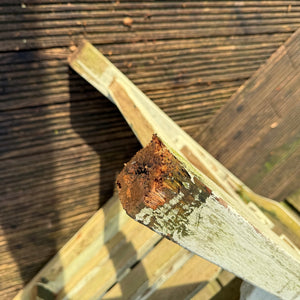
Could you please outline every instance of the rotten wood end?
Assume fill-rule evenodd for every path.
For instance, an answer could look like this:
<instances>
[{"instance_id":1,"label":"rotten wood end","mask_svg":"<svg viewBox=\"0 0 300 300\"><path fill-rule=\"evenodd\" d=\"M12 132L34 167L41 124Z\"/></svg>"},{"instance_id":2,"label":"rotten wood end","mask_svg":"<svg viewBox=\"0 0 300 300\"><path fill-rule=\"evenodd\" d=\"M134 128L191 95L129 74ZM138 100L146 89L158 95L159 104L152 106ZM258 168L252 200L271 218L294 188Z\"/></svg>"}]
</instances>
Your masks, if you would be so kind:
<instances>
[{"instance_id":1,"label":"rotten wood end","mask_svg":"<svg viewBox=\"0 0 300 300\"><path fill-rule=\"evenodd\" d=\"M196 178L188 173L183 166L178 160L166 147L156 135L154 135L149 145L138 152L124 168L117 179L117 185L121 202L128 215L135 218L138 213L145 208L150 208L154 210L161 206L169 204L174 204L179 208L183 198L185 204L190 206L195 205L195 197L198 205L206 200L211 194L211 190L209 189Z\"/></svg>"}]
</instances>

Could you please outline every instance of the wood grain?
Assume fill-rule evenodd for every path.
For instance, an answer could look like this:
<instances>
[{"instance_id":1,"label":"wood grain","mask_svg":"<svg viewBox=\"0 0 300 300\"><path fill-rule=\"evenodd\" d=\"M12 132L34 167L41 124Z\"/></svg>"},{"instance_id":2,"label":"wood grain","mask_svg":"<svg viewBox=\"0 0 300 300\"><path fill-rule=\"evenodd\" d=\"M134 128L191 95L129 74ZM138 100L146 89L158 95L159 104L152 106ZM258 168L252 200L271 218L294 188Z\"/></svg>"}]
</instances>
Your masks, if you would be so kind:
<instances>
[{"instance_id":1,"label":"wood grain","mask_svg":"<svg viewBox=\"0 0 300 300\"><path fill-rule=\"evenodd\" d=\"M194 255L176 272L152 293L148 299L153 300L161 298L162 299L173 299L177 298L184 299L189 299L199 291L203 289L208 283L212 281L217 277L221 270L219 267L203 259L198 256Z\"/></svg>"},{"instance_id":2,"label":"wood grain","mask_svg":"<svg viewBox=\"0 0 300 300\"><path fill-rule=\"evenodd\" d=\"M300 127L299 119L300 111L300 104L299 100L300 94L300 29L285 44L280 47L260 69L237 92L222 110L196 138L206 149L243 181L257 192L267 197L282 200L299 187L300 172L299 168L300 158L300 145L299 141Z\"/></svg>"}]
</instances>

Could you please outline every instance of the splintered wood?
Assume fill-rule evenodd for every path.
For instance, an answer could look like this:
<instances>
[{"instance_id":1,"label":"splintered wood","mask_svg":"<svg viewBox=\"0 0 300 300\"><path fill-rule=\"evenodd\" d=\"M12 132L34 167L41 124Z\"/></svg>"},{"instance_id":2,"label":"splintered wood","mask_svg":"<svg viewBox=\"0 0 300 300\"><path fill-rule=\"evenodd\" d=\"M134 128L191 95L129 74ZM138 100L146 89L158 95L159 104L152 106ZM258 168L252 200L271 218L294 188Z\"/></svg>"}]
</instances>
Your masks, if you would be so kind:
<instances>
[{"instance_id":1,"label":"splintered wood","mask_svg":"<svg viewBox=\"0 0 300 300\"><path fill-rule=\"evenodd\" d=\"M121 202L128 215L162 235L191 251L219 265L251 283L285 299L294 299L300 295L300 265L299 254L287 246L272 232L251 215L251 211L241 206L239 210L234 206L230 196L208 182L204 183L202 175L189 163L166 146L158 137L154 136L150 144L138 152L125 167L117 179L117 183Z\"/></svg>"}]
</instances>

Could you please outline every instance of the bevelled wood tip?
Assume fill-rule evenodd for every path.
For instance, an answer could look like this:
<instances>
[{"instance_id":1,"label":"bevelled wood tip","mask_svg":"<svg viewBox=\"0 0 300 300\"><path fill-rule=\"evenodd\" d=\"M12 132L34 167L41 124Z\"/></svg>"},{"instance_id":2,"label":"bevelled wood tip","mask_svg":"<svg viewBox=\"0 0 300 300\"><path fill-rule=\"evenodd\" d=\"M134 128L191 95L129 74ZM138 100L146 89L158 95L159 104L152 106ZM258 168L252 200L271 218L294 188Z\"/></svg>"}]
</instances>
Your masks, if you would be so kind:
<instances>
[{"instance_id":1,"label":"bevelled wood tip","mask_svg":"<svg viewBox=\"0 0 300 300\"><path fill-rule=\"evenodd\" d=\"M82 40L78 45L74 51L68 56L68 62L72 67L73 61L77 59L78 55L86 45L90 45L90 43L86 40Z\"/></svg>"}]
</instances>

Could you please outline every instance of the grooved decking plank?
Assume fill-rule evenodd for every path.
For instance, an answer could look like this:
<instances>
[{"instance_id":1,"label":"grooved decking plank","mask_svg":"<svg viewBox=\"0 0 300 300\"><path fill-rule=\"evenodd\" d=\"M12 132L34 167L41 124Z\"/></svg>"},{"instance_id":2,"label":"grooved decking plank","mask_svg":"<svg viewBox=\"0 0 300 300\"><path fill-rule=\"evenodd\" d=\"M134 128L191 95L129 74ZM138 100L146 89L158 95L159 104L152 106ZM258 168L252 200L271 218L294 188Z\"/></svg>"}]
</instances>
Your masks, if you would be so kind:
<instances>
[{"instance_id":1,"label":"grooved decking plank","mask_svg":"<svg viewBox=\"0 0 300 300\"><path fill-rule=\"evenodd\" d=\"M300 125L299 121L300 109L299 99L300 95L300 30L298 30L290 39L273 54L270 58L237 92L227 104L213 119L201 133L196 138L206 149L250 187L258 193L271 198L282 200L299 187L300 171L299 167L300 157Z\"/></svg>"}]
</instances>

